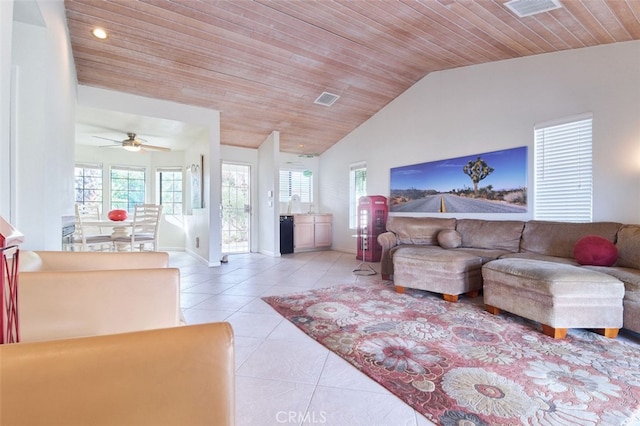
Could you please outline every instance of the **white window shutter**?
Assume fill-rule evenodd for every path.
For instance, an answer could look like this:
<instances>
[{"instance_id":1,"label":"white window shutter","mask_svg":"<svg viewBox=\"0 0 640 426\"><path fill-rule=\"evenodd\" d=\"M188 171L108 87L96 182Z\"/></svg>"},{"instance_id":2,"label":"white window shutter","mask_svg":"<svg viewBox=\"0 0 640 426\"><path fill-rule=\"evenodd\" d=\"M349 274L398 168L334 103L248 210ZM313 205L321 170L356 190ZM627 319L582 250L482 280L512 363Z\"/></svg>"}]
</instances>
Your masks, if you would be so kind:
<instances>
[{"instance_id":1,"label":"white window shutter","mask_svg":"<svg viewBox=\"0 0 640 426\"><path fill-rule=\"evenodd\" d=\"M570 222L590 222L592 218L592 119L590 114L588 118L582 118L558 124L544 125L535 126L535 159L534 218L540 220L550 220Z\"/></svg>"},{"instance_id":2,"label":"white window shutter","mask_svg":"<svg viewBox=\"0 0 640 426\"><path fill-rule=\"evenodd\" d=\"M300 195L300 201L306 203L313 203L313 181L312 174L306 174L302 171L290 170L283 170L285 169L279 171L279 187L280 193L279 198L280 202L288 202L293 195Z\"/></svg>"}]
</instances>

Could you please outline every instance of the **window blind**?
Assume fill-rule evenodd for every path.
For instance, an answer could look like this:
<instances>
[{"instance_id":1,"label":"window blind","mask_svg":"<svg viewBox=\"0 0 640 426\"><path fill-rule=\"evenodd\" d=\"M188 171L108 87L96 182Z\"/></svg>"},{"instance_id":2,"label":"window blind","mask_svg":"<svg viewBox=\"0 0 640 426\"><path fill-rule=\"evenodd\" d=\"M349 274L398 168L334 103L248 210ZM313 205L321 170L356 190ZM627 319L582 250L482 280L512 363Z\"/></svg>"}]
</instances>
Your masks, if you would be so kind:
<instances>
[{"instance_id":1,"label":"window blind","mask_svg":"<svg viewBox=\"0 0 640 426\"><path fill-rule=\"evenodd\" d=\"M288 202L293 195L298 195L301 202L309 203L313 202L312 174L307 175L304 171L286 170L281 169L279 173L279 202Z\"/></svg>"},{"instance_id":2,"label":"window blind","mask_svg":"<svg viewBox=\"0 0 640 426\"><path fill-rule=\"evenodd\" d=\"M541 220L551 220L571 222L590 222L592 218L592 116L575 118L565 122L539 125L535 126L535 175L534 218Z\"/></svg>"}]
</instances>

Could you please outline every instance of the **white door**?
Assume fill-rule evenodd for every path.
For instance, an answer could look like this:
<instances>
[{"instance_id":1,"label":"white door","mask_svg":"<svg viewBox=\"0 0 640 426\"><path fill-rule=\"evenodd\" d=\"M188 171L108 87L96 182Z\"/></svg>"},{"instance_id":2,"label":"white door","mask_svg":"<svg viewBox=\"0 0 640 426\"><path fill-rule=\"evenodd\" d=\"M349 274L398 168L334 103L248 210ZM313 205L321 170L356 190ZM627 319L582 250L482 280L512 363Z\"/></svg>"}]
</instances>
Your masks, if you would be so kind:
<instances>
[{"instance_id":1,"label":"white door","mask_svg":"<svg viewBox=\"0 0 640 426\"><path fill-rule=\"evenodd\" d=\"M246 253L250 252L250 230L251 216L250 193L250 165L236 164L223 162L221 167L222 173L221 185L222 201L222 254Z\"/></svg>"}]
</instances>

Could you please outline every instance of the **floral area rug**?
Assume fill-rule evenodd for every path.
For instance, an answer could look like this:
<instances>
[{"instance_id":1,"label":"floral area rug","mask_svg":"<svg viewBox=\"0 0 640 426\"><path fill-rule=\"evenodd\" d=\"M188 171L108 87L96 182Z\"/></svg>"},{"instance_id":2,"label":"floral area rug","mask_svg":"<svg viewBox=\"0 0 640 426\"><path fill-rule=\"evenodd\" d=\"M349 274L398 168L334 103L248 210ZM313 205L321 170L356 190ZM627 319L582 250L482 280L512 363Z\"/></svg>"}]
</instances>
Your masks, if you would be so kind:
<instances>
[{"instance_id":1,"label":"floral area rug","mask_svg":"<svg viewBox=\"0 0 640 426\"><path fill-rule=\"evenodd\" d=\"M495 316L484 311L481 301L448 303L429 293L415 290L400 295L389 285L380 282L361 286L341 286L282 296L264 298L274 309L313 338L346 360L436 424L449 425L636 425L640 424L640 345L607 338L588 331L572 329L565 340L552 339L542 334L537 324L506 313Z\"/></svg>"}]
</instances>

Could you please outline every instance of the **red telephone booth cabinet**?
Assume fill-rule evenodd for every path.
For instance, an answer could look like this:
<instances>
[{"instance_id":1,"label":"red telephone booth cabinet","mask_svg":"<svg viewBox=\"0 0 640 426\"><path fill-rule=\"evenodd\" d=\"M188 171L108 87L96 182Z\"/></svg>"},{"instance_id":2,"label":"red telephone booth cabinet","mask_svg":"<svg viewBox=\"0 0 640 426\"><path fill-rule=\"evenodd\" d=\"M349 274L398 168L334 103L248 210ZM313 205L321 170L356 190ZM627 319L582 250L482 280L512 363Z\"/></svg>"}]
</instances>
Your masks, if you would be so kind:
<instances>
[{"instance_id":1,"label":"red telephone booth cabinet","mask_svg":"<svg viewBox=\"0 0 640 426\"><path fill-rule=\"evenodd\" d=\"M363 196L358 200L357 217L357 259L369 262L379 262L381 257L382 248L377 241L378 235L386 231L386 224L388 213L388 205L386 197L378 195L372 196Z\"/></svg>"}]
</instances>

